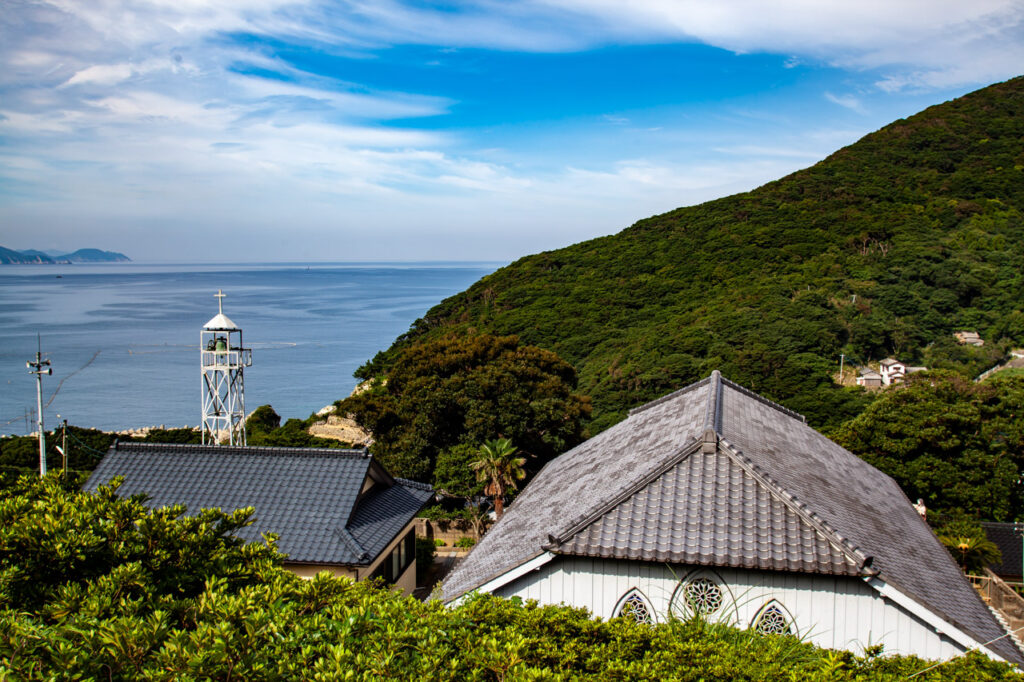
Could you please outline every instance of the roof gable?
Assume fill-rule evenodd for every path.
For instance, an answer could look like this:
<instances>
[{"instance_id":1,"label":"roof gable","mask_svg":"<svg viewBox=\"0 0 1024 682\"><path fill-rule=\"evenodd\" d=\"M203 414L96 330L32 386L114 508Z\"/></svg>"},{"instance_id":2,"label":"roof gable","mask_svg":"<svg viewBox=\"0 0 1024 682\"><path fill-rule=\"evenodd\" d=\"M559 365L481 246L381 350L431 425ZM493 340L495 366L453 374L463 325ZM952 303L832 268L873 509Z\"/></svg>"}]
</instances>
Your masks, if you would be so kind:
<instances>
[{"instance_id":1,"label":"roof gable","mask_svg":"<svg viewBox=\"0 0 1024 682\"><path fill-rule=\"evenodd\" d=\"M863 558L843 546L768 483L758 477L730 450L722 446L709 454L695 447L682 460L579 530L572 530L566 539L556 539L546 548L557 553L608 558L842 575L860 575Z\"/></svg>"},{"instance_id":2,"label":"roof gable","mask_svg":"<svg viewBox=\"0 0 1024 682\"><path fill-rule=\"evenodd\" d=\"M277 546L292 562L355 565L370 563L431 496L429 486L396 479L391 487L371 492L362 499L360 493L373 461L366 451L298 448L206 446L116 442L83 487L91 492L118 476L125 478L117 493L122 495L147 494L147 505L153 508L181 504L194 511L204 508L220 508L227 511L254 506L254 522L235 534L246 541L260 541L265 534L278 534ZM362 533L362 524L355 522L364 508L375 517L374 533ZM392 503L381 504L381 494L389 492Z\"/></svg>"}]
</instances>

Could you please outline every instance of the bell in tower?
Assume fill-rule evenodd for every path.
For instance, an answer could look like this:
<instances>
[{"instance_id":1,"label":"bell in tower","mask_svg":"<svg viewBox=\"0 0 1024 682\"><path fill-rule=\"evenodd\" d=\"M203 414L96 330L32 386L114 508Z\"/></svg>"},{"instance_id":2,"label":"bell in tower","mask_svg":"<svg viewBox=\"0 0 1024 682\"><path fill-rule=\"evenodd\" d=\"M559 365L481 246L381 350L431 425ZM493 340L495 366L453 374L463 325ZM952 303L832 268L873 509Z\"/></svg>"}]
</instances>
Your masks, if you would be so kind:
<instances>
[{"instance_id":1,"label":"bell in tower","mask_svg":"<svg viewBox=\"0 0 1024 682\"><path fill-rule=\"evenodd\" d=\"M242 330L223 313L223 299L225 295L219 289L217 294L219 313L202 327L200 343L202 384L202 420L201 431L203 444L225 443L232 445L245 445L244 368L252 365L251 349L243 347Z\"/></svg>"}]
</instances>

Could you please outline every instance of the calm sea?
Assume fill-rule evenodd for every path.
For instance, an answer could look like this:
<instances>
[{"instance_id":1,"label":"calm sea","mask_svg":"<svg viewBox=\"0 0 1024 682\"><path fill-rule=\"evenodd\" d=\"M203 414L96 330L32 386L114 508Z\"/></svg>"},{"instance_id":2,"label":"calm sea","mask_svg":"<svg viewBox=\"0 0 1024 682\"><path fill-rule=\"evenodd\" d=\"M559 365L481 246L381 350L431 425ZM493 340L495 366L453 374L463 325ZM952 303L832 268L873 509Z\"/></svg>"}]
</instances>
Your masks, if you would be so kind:
<instances>
[{"instance_id":1,"label":"calm sea","mask_svg":"<svg viewBox=\"0 0 1024 682\"><path fill-rule=\"evenodd\" d=\"M409 328L410 324L443 298L460 291L499 266L493 263L145 265L139 264L20 266L0 265L0 434L21 434L33 431L36 394L35 380L24 363L33 358L39 333L44 354L52 362L53 376L43 378L46 429L53 427L58 413L72 424L110 430L164 424L169 428L200 423L199 332L203 324L217 313L216 290L224 289L224 312L243 329L246 345L253 348L253 365L245 374L246 410L270 403L282 417L304 417L350 392L356 382L351 372Z\"/></svg>"}]
</instances>

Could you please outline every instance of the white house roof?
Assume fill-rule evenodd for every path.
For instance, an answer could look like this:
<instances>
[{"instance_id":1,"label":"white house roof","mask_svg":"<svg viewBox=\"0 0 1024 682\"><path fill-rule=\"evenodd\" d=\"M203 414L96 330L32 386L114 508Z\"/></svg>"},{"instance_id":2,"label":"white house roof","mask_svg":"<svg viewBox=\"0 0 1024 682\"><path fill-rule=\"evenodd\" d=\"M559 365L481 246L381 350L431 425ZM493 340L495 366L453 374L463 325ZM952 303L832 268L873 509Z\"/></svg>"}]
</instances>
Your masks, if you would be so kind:
<instances>
[{"instance_id":1,"label":"white house roof","mask_svg":"<svg viewBox=\"0 0 1024 682\"><path fill-rule=\"evenodd\" d=\"M894 480L807 426L803 417L723 378L716 371L708 378L632 411L627 419L550 462L522 492L500 520L443 583L444 600L453 600L547 553L872 578L900 592L912 604L982 643L1001 637L1004 631ZM1007 661L1024 662L1014 645L1004 638L989 646Z\"/></svg>"},{"instance_id":2,"label":"white house roof","mask_svg":"<svg viewBox=\"0 0 1024 682\"><path fill-rule=\"evenodd\" d=\"M859 375L864 378L881 379L881 375L877 372L869 368L863 368L859 370Z\"/></svg>"},{"instance_id":3,"label":"white house roof","mask_svg":"<svg viewBox=\"0 0 1024 682\"><path fill-rule=\"evenodd\" d=\"M890 357L885 359L880 362L880 367L885 367L900 364L898 365L902 365L903 363L895 359Z\"/></svg>"},{"instance_id":4,"label":"white house roof","mask_svg":"<svg viewBox=\"0 0 1024 682\"><path fill-rule=\"evenodd\" d=\"M222 313L219 313L215 316L204 325L204 330L219 331L233 331L239 329L232 320Z\"/></svg>"}]
</instances>

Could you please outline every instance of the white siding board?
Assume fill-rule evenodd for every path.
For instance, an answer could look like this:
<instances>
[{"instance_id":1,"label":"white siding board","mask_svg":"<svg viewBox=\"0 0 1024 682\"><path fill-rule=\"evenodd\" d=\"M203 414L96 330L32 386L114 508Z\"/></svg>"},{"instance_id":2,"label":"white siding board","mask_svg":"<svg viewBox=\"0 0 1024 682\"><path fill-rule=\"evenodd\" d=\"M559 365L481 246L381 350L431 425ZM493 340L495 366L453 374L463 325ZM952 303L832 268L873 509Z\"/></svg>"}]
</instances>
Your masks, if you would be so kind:
<instances>
[{"instance_id":1,"label":"white siding board","mask_svg":"<svg viewBox=\"0 0 1024 682\"><path fill-rule=\"evenodd\" d=\"M534 599L543 604L566 604L587 609L595 617L610 619L620 599L631 589L637 588L649 602L659 622L665 622L675 590L679 582L704 573L721 580L734 601L724 619L740 627L750 627L761 608L774 599L792 616L794 630L801 636L821 646L861 651L868 646L881 643L887 653L914 654L934 660L962 653L962 648L898 605L878 595L876 591L859 579L732 569L712 569L627 561L568 557L558 557L536 570L513 581L496 591L500 596Z\"/></svg>"}]
</instances>

